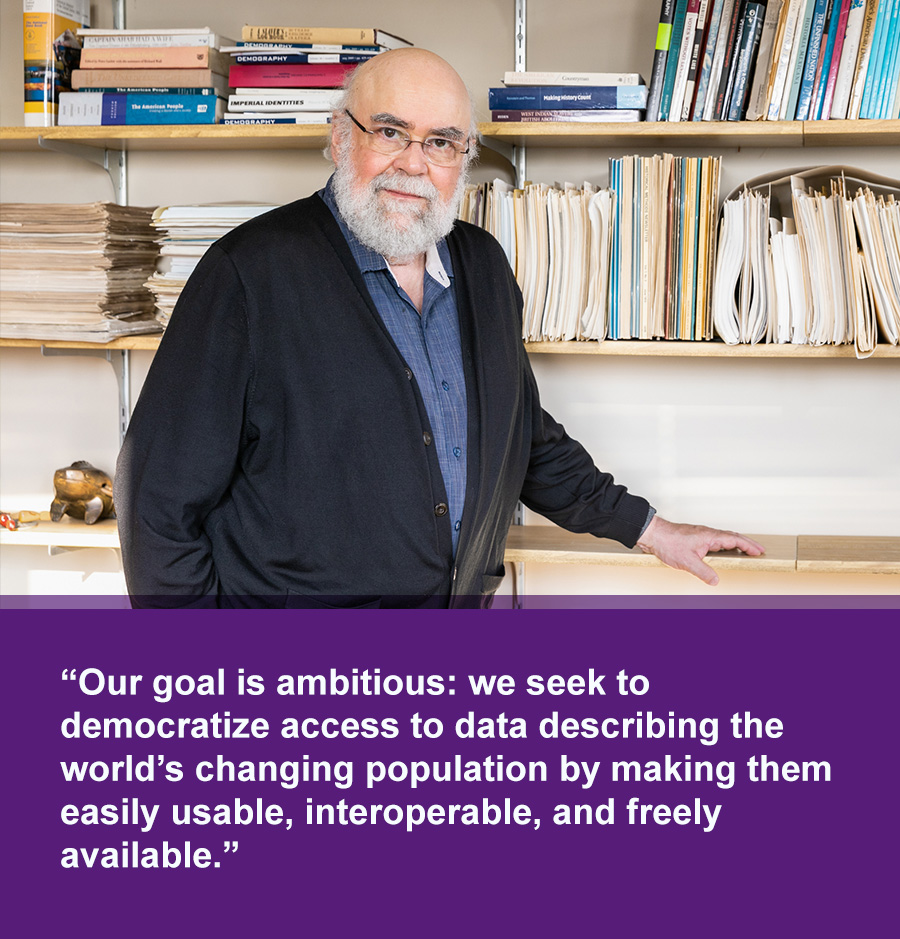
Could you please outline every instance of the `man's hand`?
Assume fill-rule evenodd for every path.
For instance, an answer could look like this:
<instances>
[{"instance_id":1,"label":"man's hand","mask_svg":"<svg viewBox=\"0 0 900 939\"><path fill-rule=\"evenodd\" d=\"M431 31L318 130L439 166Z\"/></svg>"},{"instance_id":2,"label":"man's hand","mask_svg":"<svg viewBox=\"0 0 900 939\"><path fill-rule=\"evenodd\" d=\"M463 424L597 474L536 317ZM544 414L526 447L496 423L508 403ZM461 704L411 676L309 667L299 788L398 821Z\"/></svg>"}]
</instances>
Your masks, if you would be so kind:
<instances>
[{"instance_id":1,"label":"man's hand","mask_svg":"<svg viewBox=\"0 0 900 939\"><path fill-rule=\"evenodd\" d=\"M638 542L638 546L645 553L652 554L672 568L688 571L711 586L715 586L719 579L715 571L702 560L711 551L738 549L748 555L757 556L764 553L764 546L735 532L712 529L704 526L671 523L656 514Z\"/></svg>"}]
</instances>

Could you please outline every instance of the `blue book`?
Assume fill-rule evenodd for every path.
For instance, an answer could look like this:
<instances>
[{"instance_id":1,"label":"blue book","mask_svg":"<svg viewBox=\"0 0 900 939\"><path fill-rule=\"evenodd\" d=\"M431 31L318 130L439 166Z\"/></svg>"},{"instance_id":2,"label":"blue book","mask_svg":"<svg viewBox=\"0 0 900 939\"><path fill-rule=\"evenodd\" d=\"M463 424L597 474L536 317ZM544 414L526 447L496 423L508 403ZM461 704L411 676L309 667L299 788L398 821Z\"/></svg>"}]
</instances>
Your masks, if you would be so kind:
<instances>
[{"instance_id":1,"label":"blue book","mask_svg":"<svg viewBox=\"0 0 900 939\"><path fill-rule=\"evenodd\" d=\"M882 0L879 4L872 42L870 56L859 113L859 117L864 119L873 117L873 99L875 98L877 86L880 79L886 35L886 25L890 15L891 0Z\"/></svg>"},{"instance_id":2,"label":"blue book","mask_svg":"<svg viewBox=\"0 0 900 939\"><path fill-rule=\"evenodd\" d=\"M817 70L819 76L813 96L813 103L809 119L817 120L821 118L826 87L835 45L838 23L840 18L841 0L830 0L830 8L828 12L827 27L827 34L821 68Z\"/></svg>"},{"instance_id":3,"label":"blue book","mask_svg":"<svg viewBox=\"0 0 900 939\"><path fill-rule=\"evenodd\" d=\"M80 89L79 93L133 94L200 95L217 95L216 89L211 87L114 87L93 87L89 89Z\"/></svg>"},{"instance_id":4,"label":"blue book","mask_svg":"<svg viewBox=\"0 0 900 939\"><path fill-rule=\"evenodd\" d=\"M805 61L798 92L795 119L802 122L809 118L813 94L815 90L815 80L819 58L822 48L828 0L816 0L811 23Z\"/></svg>"},{"instance_id":5,"label":"blue book","mask_svg":"<svg viewBox=\"0 0 900 939\"><path fill-rule=\"evenodd\" d=\"M237 41L233 47L226 47L224 51L230 51L234 48L238 48L249 51L258 50L317 53L362 53L377 54L383 51L381 46L373 45L343 45L335 44L283 43L252 41Z\"/></svg>"},{"instance_id":6,"label":"blue book","mask_svg":"<svg viewBox=\"0 0 900 939\"><path fill-rule=\"evenodd\" d=\"M65 92L60 94L58 124L62 126L212 124L219 120L224 112L225 100L218 97L193 95L147 94L122 94L95 92Z\"/></svg>"},{"instance_id":7,"label":"blue book","mask_svg":"<svg viewBox=\"0 0 900 939\"><path fill-rule=\"evenodd\" d=\"M900 0L894 0L890 18L887 23L887 35L884 54L884 62L877 88L877 92L872 114L873 118L890 118L892 105L897 91L898 74L900 74Z\"/></svg>"},{"instance_id":8,"label":"blue book","mask_svg":"<svg viewBox=\"0 0 900 939\"><path fill-rule=\"evenodd\" d=\"M726 117L730 121L741 121L746 113L752 72L758 50L766 8L763 3L750 2L745 6L744 19L740 33L740 44L737 50L735 60L734 79Z\"/></svg>"},{"instance_id":9,"label":"blue book","mask_svg":"<svg viewBox=\"0 0 900 939\"><path fill-rule=\"evenodd\" d=\"M490 110L562 110L585 109L633 109L644 110L647 106L647 89L645 85L618 85L614 86L538 86L489 88L488 93L488 105Z\"/></svg>"},{"instance_id":10,"label":"blue book","mask_svg":"<svg viewBox=\"0 0 900 939\"><path fill-rule=\"evenodd\" d=\"M665 77L663 84L658 117L658 121L666 121L669 114L677 69L678 55L683 34L688 0L677 0L673 22L669 51L666 62Z\"/></svg>"}]
</instances>

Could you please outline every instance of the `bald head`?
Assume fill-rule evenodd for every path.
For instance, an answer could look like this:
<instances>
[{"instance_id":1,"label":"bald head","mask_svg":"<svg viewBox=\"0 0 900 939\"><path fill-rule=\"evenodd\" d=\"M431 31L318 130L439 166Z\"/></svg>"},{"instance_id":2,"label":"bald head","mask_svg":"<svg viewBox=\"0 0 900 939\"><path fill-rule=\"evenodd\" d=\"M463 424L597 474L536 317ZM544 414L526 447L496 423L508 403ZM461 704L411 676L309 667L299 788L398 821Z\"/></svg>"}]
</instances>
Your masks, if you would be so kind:
<instances>
[{"instance_id":1,"label":"bald head","mask_svg":"<svg viewBox=\"0 0 900 939\"><path fill-rule=\"evenodd\" d=\"M415 48L403 48L382 53L371 58L353 71L345 87L345 96L342 105L355 113L360 109L365 114L365 104L370 100L384 100L389 95L400 99L427 103L437 114L453 112L467 114L460 128L468 136L474 135L473 112L469 93L459 74L443 58L427 50Z\"/></svg>"}]
</instances>

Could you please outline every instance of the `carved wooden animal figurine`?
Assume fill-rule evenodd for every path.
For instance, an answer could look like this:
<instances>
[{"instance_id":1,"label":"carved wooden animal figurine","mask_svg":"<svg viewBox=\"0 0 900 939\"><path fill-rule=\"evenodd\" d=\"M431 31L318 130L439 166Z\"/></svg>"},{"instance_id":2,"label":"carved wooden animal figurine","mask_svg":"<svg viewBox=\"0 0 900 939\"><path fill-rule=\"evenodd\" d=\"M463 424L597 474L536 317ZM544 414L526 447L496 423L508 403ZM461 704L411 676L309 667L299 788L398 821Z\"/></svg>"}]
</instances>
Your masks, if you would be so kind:
<instances>
[{"instance_id":1,"label":"carved wooden animal figurine","mask_svg":"<svg viewBox=\"0 0 900 939\"><path fill-rule=\"evenodd\" d=\"M111 479L106 473L85 461L75 461L68 467L57 470L54 474L55 497L51 503L50 516L52 521L57 522L66 514L83 520L90 525L111 514L113 510L113 491Z\"/></svg>"}]
</instances>

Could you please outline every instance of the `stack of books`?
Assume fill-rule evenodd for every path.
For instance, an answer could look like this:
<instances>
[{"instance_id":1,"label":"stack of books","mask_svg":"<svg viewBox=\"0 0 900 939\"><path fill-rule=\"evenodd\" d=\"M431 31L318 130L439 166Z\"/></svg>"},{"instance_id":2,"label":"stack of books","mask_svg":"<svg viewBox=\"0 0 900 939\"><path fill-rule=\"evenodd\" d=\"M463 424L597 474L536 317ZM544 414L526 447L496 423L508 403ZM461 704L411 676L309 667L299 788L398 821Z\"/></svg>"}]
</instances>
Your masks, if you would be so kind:
<instances>
[{"instance_id":1,"label":"stack of books","mask_svg":"<svg viewBox=\"0 0 900 939\"><path fill-rule=\"evenodd\" d=\"M277 207L272 204L224 203L203 205L176 205L159 207L153 213L151 224L160 247L156 270L145 284L155 299L157 323L163 328L168 324L172 311L188 278L212 243L241 223Z\"/></svg>"},{"instance_id":2,"label":"stack of books","mask_svg":"<svg viewBox=\"0 0 900 939\"><path fill-rule=\"evenodd\" d=\"M230 96L224 118L225 123L257 124L288 123L320 124L330 122L332 107L347 75L359 64L387 49L407 47L412 43L379 29L368 28L291 27L243 26L240 43L222 49L233 57L229 72L229 82L234 91Z\"/></svg>"},{"instance_id":3,"label":"stack of books","mask_svg":"<svg viewBox=\"0 0 900 939\"><path fill-rule=\"evenodd\" d=\"M56 123L59 94L71 89L71 73L79 64L81 45L76 34L78 29L90 25L90 0L24 0L23 50L24 54L24 126L50 126Z\"/></svg>"},{"instance_id":4,"label":"stack of books","mask_svg":"<svg viewBox=\"0 0 900 939\"><path fill-rule=\"evenodd\" d=\"M558 72L521 71L504 73L504 87L490 88L487 93L493 122L633 122L643 119L648 99L648 90L642 77L636 73Z\"/></svg>"},{"instance_id":5,"label":"stack of books","mask_svg":"<svg viewBox=\"0 0 900 939\"><path fill-rule=\"evenodd\" d=\"M104 203L78 204L0 204L0 335L4 338L25 338L105 342L124 335L159 331L159 325L153 317L153 297L143 284L155 265L157 254L155 234L150 224L153 209Z\"/></svg>"},{"instance_id":6,"label":"stack of books","mask_svg":"<svg viewBox=\"0 0 900 939\"><path fill-rule=\"evenodd\" d=\"M234 41L216 35L207 27L188 29L136 30L84 29L77 31L82 42L81 67L72 73L72 87L78 91L60 94L59 125L174 124L211 124L222 118L228 93L227 74L230 59L220 51L220 46Z\"/></svg>"},{"instance_id":7,"label":"stack of books","mask_svg":"<svg viewBox=\"0 0 900 939\"><path fill-rule=\"evenodd\" d=\"M900 2L896 0L663 0L651 79L647 121L752 120L808 120L900 117Z\"/></svg>"}]
</instances>

